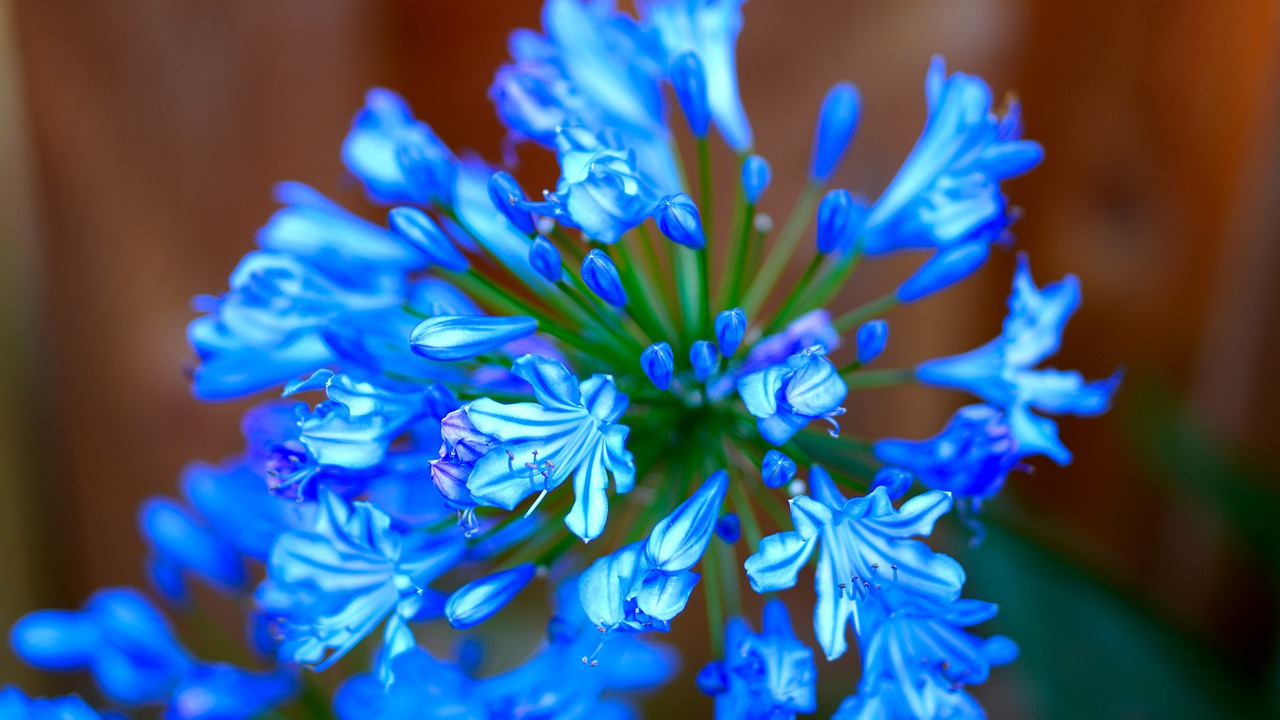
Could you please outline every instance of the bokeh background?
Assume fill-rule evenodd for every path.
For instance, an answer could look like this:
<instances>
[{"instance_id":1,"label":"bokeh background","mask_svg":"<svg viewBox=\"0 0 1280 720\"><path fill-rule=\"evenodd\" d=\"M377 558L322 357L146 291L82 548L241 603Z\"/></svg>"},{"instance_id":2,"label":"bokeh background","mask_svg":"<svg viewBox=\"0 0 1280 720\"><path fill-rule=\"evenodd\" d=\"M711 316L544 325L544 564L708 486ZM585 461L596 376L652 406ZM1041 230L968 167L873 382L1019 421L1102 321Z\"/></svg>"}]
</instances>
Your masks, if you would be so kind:
<instances>
[{"instance_id":1,"label":"bokeh background","mask_svg":"<svg viewBox=\"0 0 1280 720\"><path fill-rule=\"evenodd\" d=\"M1098 378L1123 365L1127 379L1110 416L1061 423L1077 462L1017 477L986 513L991 535L976 551L955 531L946 545L970 570L969 594L1000 602L1003 615L989 628L1018 638L1025 655L977 692L996 718L1280 718L1280 416L1278 274L1280 270L1280 5L1271 0L751 0L738 52L745 104L776 179L763 209L782 214L803 182L815 110L830 83L849 78L866 100L862 130L836 182L874 195L885 186L924 122L923 79L931 54L943 53L952 68L983 75L998 93L1012 88L1024 104L1027 134L1047 147L1044 166L1007 188L1027 214L1015 229L1041 283L1076 272L1086 293L1056 363ZM538 26L537 0L5 0L0 9L0 626L37 607L74 607L100 585L145 583L134 509L148 494L171 493L184 463L237 453L240 403L200 405L188 393L183 369L193 360L183 338L192 295L225 290L226 277L273 209L270 187L281 179L302 180L372 214L338 160L338 146L367 87L394 87L454 148L471 148L496 161L503 132L484 94L511 28ZM887 367L968 349L997 333L1015 255L1002 252L962 287L895 313ZM965 398L941 391L867 392L850 406L853 432L921 437L933 433ZM840 302L871 298L894 286L919 259L870 263ZM0 680L49 693L83 688L76 677L38 678L0 651ZM669 717L710 715L687 678L653 707ZM554 183L552 158L527 147L518 173L528 189ZM855 663L844 678L823 680L825 702L852 691Z\"/></svg>"}]
</instances>

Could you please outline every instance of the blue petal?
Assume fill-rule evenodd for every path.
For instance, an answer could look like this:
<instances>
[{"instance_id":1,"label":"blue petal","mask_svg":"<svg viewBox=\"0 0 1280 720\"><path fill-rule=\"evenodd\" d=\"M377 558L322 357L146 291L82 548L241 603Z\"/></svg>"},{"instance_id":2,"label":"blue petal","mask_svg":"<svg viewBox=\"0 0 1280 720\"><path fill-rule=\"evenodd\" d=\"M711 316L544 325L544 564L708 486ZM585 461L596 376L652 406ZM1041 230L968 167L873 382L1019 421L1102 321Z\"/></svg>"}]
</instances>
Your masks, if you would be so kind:
<instances>
[{"instance_id":1,"label":"blue petal","mask_svg":"<svg viewBox=\"0 0 1280 720\"><path fill-rule=\"evenodd\" d=\"M670 514L657 523L651 532L646 546L645 555L650 566L668 573L676 573L693 567L703 555L711 539L728 485L728 474L719 470L709 478L685 501Z\"/></svg>"}]
</instances>

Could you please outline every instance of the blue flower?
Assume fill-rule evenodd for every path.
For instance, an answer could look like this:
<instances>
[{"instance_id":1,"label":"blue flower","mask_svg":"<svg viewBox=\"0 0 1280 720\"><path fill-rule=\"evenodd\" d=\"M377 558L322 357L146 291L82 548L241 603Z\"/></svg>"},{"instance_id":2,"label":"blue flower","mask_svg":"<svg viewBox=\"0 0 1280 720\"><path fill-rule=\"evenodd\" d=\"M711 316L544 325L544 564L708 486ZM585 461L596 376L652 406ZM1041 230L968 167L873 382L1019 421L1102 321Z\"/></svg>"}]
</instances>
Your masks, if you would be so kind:
<instances>
[{"instance_id":1,"label":"blue flower","mask_svg":"<svg viewBox=\"0 0 1280 720\"><path fill-rule=\"evenodd\" d=\"M527 720L621 720L632 716L616 696L619 692L645 689L669 681L677 664L670 649L643 642L638 636L617 634L604 638L586 623L577 598L578 584L572 577L560 585L557 615L551 620L548 641L531 659L504 674L482 678L470 677L459 664L441 662L420 648L401 654L390 663L395 680L389 687L375 674L355 676L340 688L333 706L340 720L410 720L414 718L523 718Z\"/></svg>"},{"instance_id":2,"label":"blue flower","mask_svg":"<svg viewBox=\"0 0 1280 720\"><path fill-rule=\"evenodd\" d=\"M167 623L149 601L130 589L106 589L95 594L81 611L38 611L18 620L11 632L11 642L16 654L37 667L56 670L88 669L105 696L116 702L128 705L163 703L167 705L166 717L176 720L247 720L258 716L295 692L295 679L285 670L259 674L224 664L201 664L177 643Z\"/></svg>"},{"instance_id":3,"label":"blue flower","mask_svg":"<svg viewBox=\"0 0 1280 720\"><path fill-rule=\"evenodd\" d=\"M904 249L934 249L935 255L897 291L903 301L915 300L961 279L979 267L986 258L991 243L1005 239L1010 220L1007 202L999 182L1030 170L1042 160L1040 145L1021 139L1021 126L1016 103L1003 119L993 114L991 90L980 78L959 73L947 76L943 59L935 58L930 68L926 84L930 115L922 136L893 181L870 210L862 247L872 256Z\"/></svg>"},{"instance_id":4,"label":"blue flower","mask_svg":"<svg viewBox=\"0 0 1280 720\"><path fill-rule=\"evenodd\" d=\"M958 597L965 578L963 568L949 556L936 553L912 537L929 535L936 520L951 508L951 497L935 490L912 498L896 510L882 487L863 497L845 500L827 473L815 465L809 479L812 494L791 499L791 517L795 530L768 536L761 541L758 552L747 559L745 566L752 587L758 592L774 592L795 586L799 572L820 542L822 547L814 580L818 598L814 613L815 634L828 659L836 659L847 650L845 627L852 621L858 625L859 605L873 606L883 586L912 595L948 602Z\"/></svg>"},{"instance_id":5,"label":"blue flower","mask_svg":"<svg viewBox=\"0 0 1280 720\"><path fill-rule=\"evenodd\" d=\"M830 353L840 346L840 336L831 323L829 313L823 309L816 309L805 314L793 321L779 333L763 338L752 347L743 368L749 371L784 362L789 357L814 346L820 346Z\"/></svg>"},{"instance_id":6,"label":"blue flower","mask_svg":"<svg viewBox=\"0 0 1280 720\"><path fill-rule=\"evenodd\" d=\"M225 588L236 588L244 582L244 570L241 558L232 544L192 516L190 512L174 501L162 498L152 498L145 502L139 512L139 526L153 549L149 567L152 578L158 588L171 598L185 597L184 573L189 570Z\"/></svg>"},{"instance_id":7,"label":"blue flower","mask_svg":"<svg viewBox=\"0 0 1280 720\"><path fill-rule=\"evenodd\" d=\"M243 555L265 561L276 538L286 530L310 526L313 521L315 506L272 494L261 476L245 465L236 463L220 467L198 464L185 469L182 482L184 493L192 505L213 532ZM295 417L290 409L288 416Z\"/></svg>"},{"instance_id":8,"label":"blue flower","mask_svg":"<svg viewBox=\"0 0 1280 720\"><path fill-rule=\"evenodd\" d=\"M579 581L581 603L588 618L604 631L621 628L629 631L667 630L671 620L683 610L700 576L690 569L700 560L710 542L728 484L727 473L720 471L711 476L695 493L655 526L646 540L638 541L598 559L584 572Z\"/></svg>"},{"instance_id":9,"label":"blue flower","mask_svg":"<svg viewBox=\"0 0 1280 720\"><path fill-rule=\"evenodd\" d=\"M516 139L529 139L554 148L560 128L579 125L595 133L609 128L625 134L628 146L636 150L639 167L667 193L680 189L663 113L659 80L668 66L663 48L630 17L615 11L611 3L579 0L550 0L544 5L542 18L545 35L523 30L512 34L509 47L514 62L500 68L489 91L499 115Z\"/></svg>"},{"instance_id":10,"label":"blue flower","mask_svg":"<svg viewBox=\"0 0 1280 720\"><path fill-rule=\"evenodd\" d=\"M838 429L833 419L845 411L840 406L847 393L847 386L836 369L825 357L825 350L820 346L815 346L790 357L786 361L746 375L738 380L738 391L749 412L758 418L757 424L762 436L774 445L782 445L815 418L828 420Z\"/></svg>"},{"instance_id":11,"label":"blue flower","mask_svg":"<svg viewBox=\"0 0 1280 720\"><path fill-rule=\"evenodd\" d=\"M18 689L13 687L0 688L0 716L12 720L100 720L101 716L76 696L71 696L56 698L29 698Z\"/></svg>"},{"instance_id":12,"label":"blue flower","mask_svg":"<svg viewBox=\"0 0 1280 720\"><path fill-rule=\"evenodd\" d=\"M199 308L209 314L192 321L187 334L202 363L193 373L193 391L202 398L215 399L235 397L257 392L336 361L339 357L326 341L325 332L333 322L400 305L404 291L402 280L388 276L373 276L354 286L343 284L290 254L264 251L247 254L230 278L231 292L220 298L201 298Z\"/></svg>"},{"instance_id":13,"label":"blue flower","mask_svg":"<svg viewBox=\"0 0 1280 720\"><path fill-rule=\"evenodd\" d=\"M1056 422L1031 412L1035 410L1054 414L1097 415L1106 411L1120 380L1119 373L1103 380L1086 382L1079 372L1032 368L1057 352L1066 323L1080 303L1079 283L1073 275L1039 290L1034 283L1026 256L1021 255L1002 334L990 342L966 354L929 361L917 367L917 377L924 383L967 390L1004 411L1019 451L1025 456L1042 454L1061 464L1070 463L1071 453L1059 439Z\"/></svg>"},{"instance_id":14,"label":"blue flower","mask_svg":"<svg viewBox=\"0 0 1280 720\"><path fill-rule=\"evenodd\" d=\"M299 440L316 464L354 469L373 468L385 459L390 443L429 410L428 394L421 391L399 392L327 370L319 370L307 379L291 383L286 387L285 396L308 391L323 389L328 399L320 403L309 413L302 404L298 407L300 435Z\"/></svg>"},{"instance_id":15,"label":"blue flower","mask_svg":"<svg viewBox=\"0 0 1280 720\"><path fill-rule=\"evenodd\" d=\"M342 147L342 157L349 170L364 183L369 195L375 200L383 203L447 201L452 197L456 160L451 152L427 125L415 119L406 102L398 95L386 89L374 89L367 94L366 105L356 117Z\"/></svg>"},{"instance_id":16,"label":"blue flower","mask_svg":"<svg viewBox=\"0 0 1280 720\"><path fill-rule=\"evenodd\" d=\"M372 274L397 274L423 267L431 258L393 232L357 217L306 185L294 182L283 182L275 187L275 198L283 205L258 232L257 241L263 250L290 254L305 261L346 285L359 288L364 278Z\"/></svg>"},{"instance_id":17,"label":"blue flower","mask_svg":"<svg viewBox=\"0 0 1280 720\"><path fill-rule=\"evenodd\" d=\"M136 591L119 588L99 591L92 596L82 611L43 610L32 613L19 620L12 628L10 638L15 653L27 662L41 668L57 670L89 669L103 694L114 701L130 705L163 701L192 667L193 661L174 638L168 625L153 605Z\"/></svg>"},{"instance_id":18,"label":"blue flower","mask_svg":"<svg viewBox=\"0 0 1280 720\"><path fill-rule=\"evenodd\" d=\"M336 494L325 490L320 499L321 506L312 529L285 532L277 540L270 554L267 578L256 592L259 608L274 621L281 640L278 652L281 662L298 662L324 669L333 664L392 613L402 621L415 617L423 607L422 587L458 562L466 548L460 534L404 536L392 528L390 516L366 502L350 506ZM393 623L388 624L388 636L395 628Z\"/></svg>"},{"instance_id":19,"label":"blue flower","mask_svg":"<svg viewBox=\"0 0 1280 720\"><path fill-rule=\"evenodd\" d=\"M985 682L992 666L1009 663L1017 656L1017 646L1003 635L983 639L966 632L963 628L986 621L996 614L997 607L990 603L964 599L943 602L902 597L899 601L883 605L883 614L870 622L861 637L863 674L857 694L845 699L832 720L915 720L919 718L986 718L982 708L962 687Z\"/></svg>"},{"instance_id":20,"label":"blue flower","mask_svg":"<svg viewBox=\"0 0 1280 720\"><path fill-rule=\"evenodd\" d=\"M579 229L591 239L607 244L616 243L622 235L653 215L662 195L650 179L639 170L635 150L625 146L618 133L606 132L595 134L581 127L566 127L560 129L556 140L561 173L556 192L549 194L547 202L525 202L524 207L536 213L553 217L563 224Z\"/></svg>"},{"instance_id":21,"label":"blue flower","mask_svg":"<svg viewBox=\"0 0 1280 720\"><path fill-rule=\"evenodd\" d=\"M741 6L745 0L645 0L637 4L643 23L657 30L670 61L688 53L696 55L705 71L707 99L712 117L725 140L735 151L744 152L752 147L752 132L739 95L735 54L736 41L742 26Z\"/></svg>"},{"instance_id":22,"label":"blue flower","mask_svg":"<svg viewBox=\"0 0 1280 720\"><path fill-rule=\"evenodd\" d=\"M874 448L875 456L885 463L909 469L927 487L952 493L960 499L970 499L979 502L996 494L1003 485L1009 472L1017 467L1023 456L1009 424L1001 411L989 405L980 404L962 407L953 416L945 429L934 437L918 441L891 439L876 441Z\"/></svg>"},{"instance_id":23,"label":"blue flower","mask_svg":"<svg viewBox=\"0 0 1280 720\"><path fill-rule=\"evenodd\" d=\"M700 689L715 697L715 717L720 720L794 720L796 713L813 713L816 709L816 670L812 651L795 637L786 605L775 599L765 605L762 631L756 635L742 619L733 619L727 625L725 637L725 658L705 666L697 677Z\"/></svg>"},{"instance_id":24,"label":"blue flower","mask_svg":"<svg viewBox=\"0 0 1280 720\"><path fill-rule=\"evenodd\" d=\"M617 493L630 492L636 475L631 453L624 448L629 428L616 423L627 407L628 397L617 390L610 376L598 375L580 383L562 363L528 354L516 361L513 372L531 384L537 403L500 404L484 397L469 404L467 413L474 428L501 443L477 460L466 484L472 496L480 503L511 510L530 493L550 491L572 475L576 500L565 521L570 530L588 542L604 530L608 509L606 490L612 473Z\"/></svg>"}]
</instances>

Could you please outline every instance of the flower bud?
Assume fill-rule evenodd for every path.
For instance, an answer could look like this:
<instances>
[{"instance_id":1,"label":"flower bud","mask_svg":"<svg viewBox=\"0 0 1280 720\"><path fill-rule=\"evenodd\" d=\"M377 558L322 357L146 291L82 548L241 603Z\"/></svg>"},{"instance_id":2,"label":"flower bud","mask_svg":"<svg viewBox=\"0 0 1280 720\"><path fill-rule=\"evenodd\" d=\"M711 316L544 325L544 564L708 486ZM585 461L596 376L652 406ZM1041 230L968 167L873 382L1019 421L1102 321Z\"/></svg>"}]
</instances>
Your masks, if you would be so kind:
<instances>
[{"instance_id":1,"label":"flower bud","mask_svg":"<svg viewBox=\"0 0 1280 720\"><path fill-rule=\"evenodd\" d=\"M849 232L851 218L854 212L854 201L852 195L846 189L834 189L825 194L819 206L816 239L818 252L824 254L831 253L844 245Z\"/></svg>"},{"instance_id":2,"label":"flower bud","mask_svg":"<svg viewBox=\"0 0 1280 720\"><path fill-rule=\"evenodd\" d=\"M445 607L445 615L451 626L457 629L466 629L484 622L510 602L532 579L535 573L535 566L531 563L525 563L514 568L493 574L467 584L450 595Z\"/></svg>"},{"instance_id":3,"label":"flower bud","mask_svg":"<svg viewBox=\"0 0 1280 720\"><path fill-rule=\"evenodd\" d=\"M663 234L674 242L698 250L705 248L705 239L697 207L689 196L683 192L665 196L658 204L655 215L659 227Z\"/></svg>"},{"instance_id":4,"label":"flower bud","mask_svg":"<svg viewBox=\"0 0 1280 720\"><path fill-rule=\"evenodd\" d=\"M702 556L710 541L728 484L728 475L723 471L717 471L696 492L666 517L657 523L650 534L644 550L645 555L651 567L666 573L675 573L690 569Z\"/></svg>"},{"instance_id":5,"label":"flower bud","mask_svg":"<svg viewBox=\"0 0 1280 720\"><path fill-rule=\"evenodd\" d=\"M743 163L742 167L741 178L744 194L748 203L753 205L757 204L760 198L771 182L771 168L768 162L762 157L758 155L749 155Z\"/></svg>"},{"instance_id":6,"label":"flower bud","mask_svg":"<svg viewBox=\"0 0 1280 720\"><path fill-rule=\"evenodd\" d=\"M470 359L533 334L537 329L537 321L529 317L499 317L472 315L455 315L429 318L418 325L411 334L410 345L414 352L430 360L451 361Z\"/></svg>"},{"instance_id":7,"label":"flower bud","mask_svg":"<svg viewBox=\"0 0 1280 720\"><path fill-rule=\"evenodd\" d=\"M878 488L883 487L890 500L896 500L906 493L914 479L913 475L908 471L898 467L887 466L880 469L873 478L868 494Z\"/></svg>"},{"instance_id":8,"label":"flower bud","mask_svg":"<svg viewBox=\"0 0 1280 720\"><path fill-rule=\"evenodd\" d=\"M452 243L431 217L419 209L410 207L397 207L389 212L389 224L394 231L426 256L432 262L448 270L459 272L467 270L469 266L468 260Z\"/></svg>"},{"instance_id":9,"label":"flower bud","mask_svg":"<svg viewBox=\"0 0 1280 720\"><path fill-rule=\"evenodd\" d=\"M671 384L674 363L673 352L668 342L658 342L649 346L641 353L640 362L643 371L658 390L667 390Z\"/></svg>"},{"instance_id":10,"label":"flower bud","mask_svg":"<svg viewBox=\"0 0 1280 720\"><path fill-rule=\"evenodd\" d=\"M501 212L513 225L526 235L533 236L536 231L531 213L517 206L525 201L524 194L516 180L508 172L497 172L490 177L487 188L490 199L495 208Z\"/></svg>"},{"instance_id":11,"label":"flower bud","mask_svg":"<svg viewBox=\"0 0 1280 720\"><path fill-rule=\"evenodd\" d=\"M739 517L734 513L727 513L720 517L715 526L715 533L724 542L728 544L733 544L738 540L741 534L741 523Z\"/></svg>"},{"instance_id":12,"label":"flower bud","mask_svg":"<svg viewBox=\"0 0 1280 720\"><path fill-rule=\"evenodd\" d=\"M744 310L740 308L723 311L716 316L714 323L714 327L720 354L727 358L732 357L741 344L746 332L747 323Z\"/></svg>"},{"instance_id":13,"label":"flower bud","mask_svg":"<svg viewBox=\"0 0 1280 720\"><path fill-rule=\"evenodd\" d=\"M690 350L690 360L694 368L696 378L701 382L706 380L716 368L719 362L719 356L714 343L706 340L695 341Z\"/></svg>"},{"instance_id":14,"label":"flower bud","mask_svg":"<svg viewBox=\"0 0 1280 720\"><path fill-rule=\"evenodd\" d=\"M762 478L765 485L772 488L780 487L790 482L796 475L797 467L794 461L786 455L774 449L766 451L762 467Z\"/></svg>"},{"instance_id":15,"label":"flower bud","mask_svg":"<svg viewBox=\"0 0 1280 720\"><path fill-rule=\"evenodd\" d=\"M706 78L702 63L694 53L688 52L676 58L671 64L669 75L680 105L683 110L692 132L697 138L704 138L708 133L710 118L708 102Z\"/></svg>"},{"instance_id":16,"label":"flower bud","mask_svg":"<svg viewBox=\"0 0 1280 720\"><path fill-rule=\"evenodd\" d=\"M886 345L889 329L887 322L879 319L866 322L857 329L856 337L858 362L864 364L869 363L882 353Z\"/></svg>"},{"instance_id":17,"label":"flower bud","mask_svg":"<svg viewBox=\"0 0 1280 720\"><path fill-rule=\"evenodd\" d=\"M830 90L825 98L819 114L810 172L811 179L821 181L828 179L837 167L852 138L858 124L860 109L860 98L857 90L850 83L839 83Z\"/></svg>"},{"instance_id":18,"label":"flower bud","mask_svg":"<svg viewBox=\"0 0 1280 720\"><path fill-rule=\"evenodd\" d=\"M598 249L593 249L584 258L581 268L581 276L586 285L599 297L607 303L616 307L624 307L627 303L627 297L622 285L618 270L608 255Z\"/></svg>"},{"instance_id":19,"label":"flower bud","mask_svg":"<svg viewBox=\"0 0 1280 720\"><path fill-rule=\"evenodd\" d=\"M550 241L539 235L534 240L530 247L529 254L529 262L536 272L548 281L554 283L561 279L563 271L560 251Z\"/></svg>"}]
</instances>

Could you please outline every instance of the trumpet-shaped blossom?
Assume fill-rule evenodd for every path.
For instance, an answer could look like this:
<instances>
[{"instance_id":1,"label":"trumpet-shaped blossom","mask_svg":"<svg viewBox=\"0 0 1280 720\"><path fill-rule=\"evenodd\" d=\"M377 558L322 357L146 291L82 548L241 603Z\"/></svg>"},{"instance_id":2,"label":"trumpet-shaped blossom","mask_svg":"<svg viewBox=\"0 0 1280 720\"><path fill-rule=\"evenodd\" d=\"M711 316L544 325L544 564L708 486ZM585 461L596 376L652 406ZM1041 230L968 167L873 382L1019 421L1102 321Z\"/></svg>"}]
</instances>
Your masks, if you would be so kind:
<instances>
[{"instance_id":1,"label":"trumpet-shaped blossom","mask_svg":"<svg viewBox=\"0 0 1280 720\"><path fill-rule=\"evenodd\" d=\"M644 24L656 29L668 58L673 62L686 54L697 56L704 71L709 111L725 141L736 151L743 152L751 148L753 141L752 131L739 95L735 52L736 41L742 27L741 7L745 0L643 0L638 5Z\"/></svg>"},{"instance_id":2,"label":"trumpet-shaped blossom","mask_svg":"<svg viewBox=\"0 0 1280 720\"><path fill-rule=\"evenodd\" d=\"M655 526L646 540L635 542L595 561L580 577L580 599L587 617L603 631L621 628L630 631L667 630L671 620L683 610L700 576L690 569L698 563L710 543L728 484L727 473L720 471L713 475L687 500Z\"/></svg>"},{"instance_id":3,"label":"trumpet-shaped blossom","mask_svg":"<svg viewBox=\"0 0 1280 720\"><path fill-rule=\"evenodd\" d=\"M466 414L477 431L493 438L499 444L477 460L465 484L477 502L510 510L530 494L550 491L572 476L576 500L565 521L571 531L588 542L602 533L608 511L607 488L611 474L617 493L629 493L634 482L634 465L631 453L624 449L629 428L616 422L626 410L629 398L617 390L611 377L598 375L580 383L561 363L528 354L515 362L514 373L531 384L537 403L501 404L484 397L469 404Z\"/></svg>"},{"instance_id":4,"label":"trumpet-shaped blossom","mask_svg":"<svg viewBox=\"0 0 1280 720\"><path fill-rule=\"evenodd\" d=\"M1072 455L1059 438L1056 422L1036 414L1032 410L1056 414L1095 415L1105 412L1119 383L1119 374L1103 380L1087 382L1079 372L1034 368L1057 352L1065 325L1080 303L1079 283L1073 275L1040 289L1034 284L1026 255L1021 255L1003 331L996 339L968 353L926 362L917 368L917 378L928 384L967 390L1004 411L1019 451L1025 456L1043 454L1061 465L1069 463Z\"/></svg>"},{"instance_id":5,"label":"trumpet-shaped blossom","mask_svg":"<svg viewBox=\"0 0 1280 720\"><path fill-rule=\"evenodd\" d=\"M986 682L992 667L1008 663L1016 658L1018 647L1006 637L999 636L983 639L969 633L963 628L986 621L995 616L997 608L994 604L966 599L943 602L906 596L899 602L882 605L877 617L870 619L862 638L863 675L856 694L847 698L833 716L834 720L914 720L918 718L984 718L985 714L977 702L962 688Z\"/></svg>"},{"instance_id":6,"label":"trumpet-shaped blossom","mask_svg":"<svg viewBox=\"0 0 1280 720\"><path fill-rule=\"evenodd\" d=\"M725 635L725 658L706 665L698 675L699 689L715 698L715 717L719 720L794 720L797 713L813 713L816 709L816 670L812 651L795 637L785 604L775 599L765 604L762 631L756 635L743 620L736 618L728 623Z\"/></svg>"},{"instance_id":7,"label":"trumpet-shaped blossom","mask_svg":"<svg viewBox=\"0 0 1280 720\"><path fill-rule=\"evenodd\" d=\"M15 652L26 661L40 668L65 671L89 670L102 693L115 702L127 705L165 704L167 717L182 720L205 718L251 720L295 692L294 677L284 669L271 673L254 673L224 664L206 664L192 657L174 638L172 631L156 609L146 598L133 590L118 588L98 591L81 611L44 610L29 614L14 625L10 639Z\"/></svg>"},{"instance_id":8,"label":"trumpet-shaped blossom","mask_svg":"<svg viewBox=\"0 0 1280 720\"><path fill-rule=\"evenodd\" d=\"M792 587L814 550L822 546L814 579L818 598L814 611L814 628L818 641L829 660L842 656L847 649L846 626L859 623L859 606L875 605L884 586L915 596L948 602L958 597L966 575L958 563L948 556L932 552L923 542L911 538L930 534L936 520L951 508L951 497L936 490L911 499L895 510L884 488L875 489L865 497L846 499L840 494L829 474L818 466L812 467L809 480L812 495L791 499L791 519L795 529L763 538L758 552L747 559L745 566L752 587L758 592L774 592Z\"/></svg>"},{"instance_id":9,"label":"trumpet-shaped blossom","mask_svg":"<svg viewBox=\"0 0 1280 720\"><path fill-rule=\"evenodd\" d=\"M956 72L948 77L942 58L933 59L925 85L930 114L921 138L892 182L870 210L862 244L867 253L875 255L906 249L933 249L934 255L898 289L898 297L905 301L916 300L966 277L985 261L991 244L1006 239L1011 218L1000 182L1030 170L1040 162L1043 152L1038 144L1021 139L1021 120L1017 103L1012 103L1004 117L993 114L991 89L980 78Z\"/></svg>"},{"instance_id":10,"label":"trumpet-shaped blossom","mask_svg":"<svg viewBox=\"0 0 1280 720\"><path fill-rule=\"evenodd\" d=\"M604 638L587 623L578 600L578 582L571 577L558 588L559 609L549 624L548 639L533 657L511 670L491 677L472 677L461 664L439 661L422 649L413 649L396 657L391 664L395 680L389 687L375 674L355 676L340 689L334 704L340 720L375 720L517 718L532 720L588 720L631 717L629 709L617 694L649 688L665 682L674 674L676 662L670 649L645 642L637 635L614 634Z\"/></svg>"},{"instance_id":11,"label":"trumpet-shaped blossom","mask_svg":"<svg viewBox=\"0 0 1280 720\"><path fill-rule=\"evenodd\" d=\"M342 157L349 170L364 183L366 190L373 199L386 203L409 202L424 202L435 199L446 199L452 196L456 162L452 153L427 125L415 119L407 103L396 93L383 89L373 89L366 95L366 105L356 117L342 147Z\"/></svg>"},{"instance_id":12,"label":"trumpet-shaped blossom","mask_svg":"<svg viewBox=\"0 0 1280 720\"><path fill-rule=\"evenodd\" d=\"M789 358L784 362L744 376L738 382L738 391L749 412L758 418L757 426L762 436L775 446L783 444L814 419L830 420L834 427L838 428L832 419L845 411L840 405L845 399L848 389L836 368L825 357L825 350L820 346L813 346Z\"/></svg>"},{"instance_id":13,"label":"trumpet-shaped blossom","mask_svg":"<svg viewBox=\"0 0 1280 720\"><path fill-rule=\"evenodd\" d=\"M460 561L465 546L459 534L405 536L393 529L389 515L367 503L349 504L333 492L324 492L313 528L286 532L277 539L269 557L267 578L258 589L257 600L262 610L274 623L280 639L278 655L282 662L298 662L322 669L332 665L393 612L400 621L411 619L423 609L422 587ZM388 623L388 636L395 630L395 623Z\"/></svg>"},{"instance_id":14,"label":"trumpet-shaped blossom","mask_svg":"<svg viewBox=\"0 0 1280 720\"><path fill-rule=\"evenodd\" d=\"M963 407L953 415L946 428L934 437L918 441L891 439L878 441L873 448L876 456L884 462L910 470L927 487L952 493L958 498L979 502L994 495L1001 489L1009 472L1017 467L1022 456L1012 430L1003 413L993 406L980 404Z\"/></svg>"},{"instance_id":15,"label":"trumpet-shaped blossom","mask_svg":"<svg viewBox=\"0 0 1280 720\"><path fill-rule=\"evenodd\" d=\"M319 370L305 380L287 385L285 396L323 389L328 399L318 404L309 413L303 405L298 408L300 433L299 440L316 463L352 469L368 468L379 464L385 459L390 443L410 425L430 410L428 394L421 391L399 392L327 370Z\"/></svg>"},{"instance_id":16,"label":"trumpet-shaped blossom","mask_svg":"<svg viewBox=\"0 0 1280 720\"><path fill-rule=\"evenodd\" d=\"M100 720L101 716L76 696L53 698L30 698L13 686L0 689L0 716L14 720Z\"/></svg>"}]
</instances>

